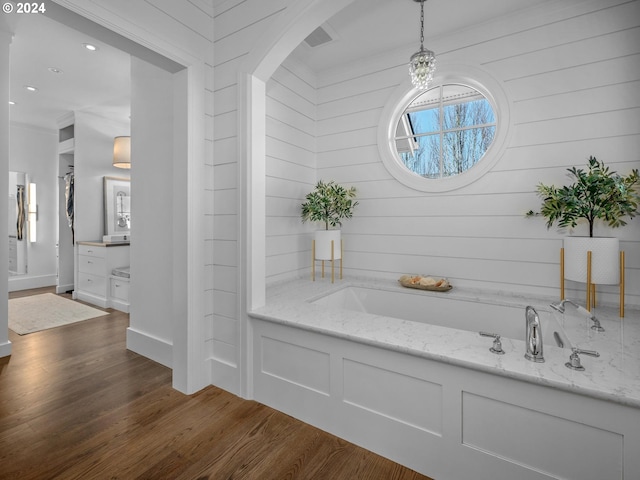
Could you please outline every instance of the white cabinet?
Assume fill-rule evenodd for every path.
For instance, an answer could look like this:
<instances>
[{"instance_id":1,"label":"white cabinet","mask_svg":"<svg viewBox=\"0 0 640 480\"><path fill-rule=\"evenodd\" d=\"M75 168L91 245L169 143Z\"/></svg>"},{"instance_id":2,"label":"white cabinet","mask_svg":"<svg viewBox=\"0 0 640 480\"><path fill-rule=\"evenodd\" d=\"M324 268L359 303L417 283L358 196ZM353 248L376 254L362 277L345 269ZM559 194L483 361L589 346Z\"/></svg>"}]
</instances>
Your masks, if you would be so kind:
<instances>
[{"instance_id":1,"label":"white cabinet","mask_svg":"<svg viewBox=\"0 0 640 480\"><path fill-rule=\"evenodd\" d=\"M17 236L9 235L9 248L8 269L11 274L23 274L27 273L26 252L25 239L21 240L17 240Z\"/></svg>"},{"instance_id":2,"label":"white cabinet","mask_svg":"<svg viewBox=\"0 0 640 480\"><path fill-rule=\"evenodd\" d=\"M111 303L112 291L112 269L129 265L129 252L130 248L128 243L111 244L99 242L77 242L76 273L76 283L74 293L74 298L105 308L118 308ZM128 312L128 283L127 285L126 303ZM120 293L118 299L122 304L122 297Z\"/></svg>"},{"instance_id":3,"label":"white cabinet","mask_svg":"<svg viewBox=\"0 0 640 480\"><path fill-rule=\"evenodd\" d=\"M114 275L110 277L110 306L115 309L129 313L129 291L130 283L129 279Z\"/></svg>"},{"instance_id":4,"label":"white cabinet","mask_svg":"<svg viewBox=\"0 0 640 480\"><path fill-rule=\"evenodd\" d=\"M15 236L9 236L9 249L8 268L9 272L13 273L17 272L18 259L17 258L17 240Z\"/></svg>"}]
</instances>

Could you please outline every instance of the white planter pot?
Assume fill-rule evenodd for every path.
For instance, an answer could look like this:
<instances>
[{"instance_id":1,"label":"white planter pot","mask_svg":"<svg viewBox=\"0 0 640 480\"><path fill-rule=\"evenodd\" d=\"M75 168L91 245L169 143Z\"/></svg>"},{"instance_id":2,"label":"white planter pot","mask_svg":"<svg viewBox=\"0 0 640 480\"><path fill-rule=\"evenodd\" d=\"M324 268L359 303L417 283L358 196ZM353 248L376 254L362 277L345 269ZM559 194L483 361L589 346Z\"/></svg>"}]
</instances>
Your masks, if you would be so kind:
<instances>
[{"instance_id":1,"label":"white planter pot","mask_svg":"<svg viewBox=\"0 0 640 480\"><path fill-rule=\"evenodd\" d=\"M592 251L591 272L591 283L598 285L616 285L620 283L619 239L610 237L564 237L565 261L565 278L569 280L586 283L587 279L587 252Z\"/></svg>"},{"instance_id":2,"label":"white planter pot","mask_svg":"<svg viewBox=\"0 0 640 480\"><path fill-rule=\"evenodd\" d=\"M332 260L331 242L333 239L333 259L336 260L341 259L341 230L319 230L315 232L315 260Z\"/></svg>"}]
</instances>

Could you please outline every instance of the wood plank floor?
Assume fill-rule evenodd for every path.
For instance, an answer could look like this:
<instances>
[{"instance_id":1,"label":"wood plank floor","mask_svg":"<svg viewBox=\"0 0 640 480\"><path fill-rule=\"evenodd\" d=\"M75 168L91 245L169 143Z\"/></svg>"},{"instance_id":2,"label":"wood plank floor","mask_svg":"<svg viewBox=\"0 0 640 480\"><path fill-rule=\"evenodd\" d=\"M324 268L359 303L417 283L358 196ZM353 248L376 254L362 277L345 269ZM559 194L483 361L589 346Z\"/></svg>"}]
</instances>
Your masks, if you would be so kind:
<instances>
[{"instance_id":1,"label":"wood plank floor","mask_svg":"<svg viewBox=\"0 0 640 480\"><path fill-rule=\"evenodd\" d=\"M20 337L10 331L12 356L0 360L0 479L126 479L211 479L332 479L429 480L417 473L256 402L244 400L215 387L209 387L189 397L171 388L171 370L125 349L125 333L129 315L110 310L110 315ZM10 293L10 298L53 291L49 288Z\"/></svg>"}]
</instances>

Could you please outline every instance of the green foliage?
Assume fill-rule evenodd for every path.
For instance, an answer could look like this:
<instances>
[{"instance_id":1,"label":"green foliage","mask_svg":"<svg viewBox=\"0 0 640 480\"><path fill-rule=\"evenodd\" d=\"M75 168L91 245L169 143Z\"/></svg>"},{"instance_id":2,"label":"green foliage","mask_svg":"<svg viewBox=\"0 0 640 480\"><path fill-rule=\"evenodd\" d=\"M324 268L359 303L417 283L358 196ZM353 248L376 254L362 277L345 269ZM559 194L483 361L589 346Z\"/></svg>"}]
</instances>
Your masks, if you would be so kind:
<instances>
[{"instance_id":1,"label":"green foliage","mask_svg":"<svg viewBox=\"0 0 640 480\"><path fill-rule=\"evenodd\" d=\"M538 195L542 198L542 205L539 213L528 211L527 216L541 215L547 218L547 228L550 228L557 220L559 227L575 227L580 219L586 220L589 225L589 236L593 237L594 222L598 219L603 220L611 227L616 228L626 225L624 218L628 216L631 219L639 213L638 208L640 201L638 186L640 180L638 169L634 169L626 178L613 172L592 155L589 159L589 166L587 171L573 167L567 170L575 180L573 184L561 187L549 186L541 184L537 186Z\"/></svg>"},{"instance_id":2,"label":"green foliage","mask_svg":"<svg viewBox=\"0 0 640 480\"><path fill-rule=\"evenodd\" d=\"M356 191L355 186L347 189L333 181L327 182L320 180L316 185L315 190L306 195L306 201L301 206L301 210L302 221L315 221L324 222L326 231L331 227L341 226L341 220L352 217L354 207L358 205L358 202L353 200L356 195Z\"/></svg>"}]
</instances>

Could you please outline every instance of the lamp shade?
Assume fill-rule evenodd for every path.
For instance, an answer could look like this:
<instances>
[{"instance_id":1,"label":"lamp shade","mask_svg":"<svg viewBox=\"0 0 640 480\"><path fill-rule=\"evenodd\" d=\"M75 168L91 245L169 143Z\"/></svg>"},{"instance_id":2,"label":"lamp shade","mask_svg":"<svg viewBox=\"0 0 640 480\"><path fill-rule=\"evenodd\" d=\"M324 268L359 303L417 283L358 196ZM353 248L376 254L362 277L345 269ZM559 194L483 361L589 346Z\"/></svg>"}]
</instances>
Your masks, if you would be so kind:
<instances>
[{"instance_id":1,"label":"lamp shade","mask_svg":"<svg viewBox=\"0 0 640 480\"><path fill-rule=\"evenodd\" d=\"M131 137L129 136L120 136L114 138L113 161L113 166L119 168L123 168L127 169L131 168L131 157L130 153L131 149L130 147Z\"/></svg>"},{"instance_id":2,"label":"lamp shade","mask_svg":"<svg viewBox=\"0 0 640 480\"><path fill-rule=\"evenodd\" d=\"M565 278L574 281L585 283L587 279L587 252L592 251L591 280L593 284L610 285L615 285L619 283L620 276L619 263L619 239L611 237L564 237L565 259Z\"/></svg>"}]
</instances>

